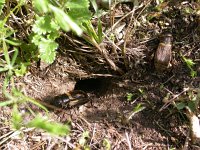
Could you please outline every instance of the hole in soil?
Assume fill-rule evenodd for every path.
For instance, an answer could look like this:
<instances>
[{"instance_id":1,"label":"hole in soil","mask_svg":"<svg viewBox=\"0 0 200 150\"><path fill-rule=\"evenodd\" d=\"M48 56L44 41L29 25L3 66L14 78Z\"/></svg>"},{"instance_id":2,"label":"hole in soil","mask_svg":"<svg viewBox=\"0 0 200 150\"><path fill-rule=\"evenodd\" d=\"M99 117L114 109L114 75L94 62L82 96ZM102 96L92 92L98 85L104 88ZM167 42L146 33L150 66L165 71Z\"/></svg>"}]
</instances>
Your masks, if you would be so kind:
<instances>
[{"instance_id":1,"label":"hole in soil","mask_svg":"<svg viewBox=\"0 0 200 150\"><path fill-rule=\"evenodd\" d=\"M105 94L109 87L111 83L111 79L109 78L92 78L88 79L85 79L77 81L77 84L76 82L74 90L81 90L85 92L93 93L99 96Z\"/></svg>"}]
</instances>

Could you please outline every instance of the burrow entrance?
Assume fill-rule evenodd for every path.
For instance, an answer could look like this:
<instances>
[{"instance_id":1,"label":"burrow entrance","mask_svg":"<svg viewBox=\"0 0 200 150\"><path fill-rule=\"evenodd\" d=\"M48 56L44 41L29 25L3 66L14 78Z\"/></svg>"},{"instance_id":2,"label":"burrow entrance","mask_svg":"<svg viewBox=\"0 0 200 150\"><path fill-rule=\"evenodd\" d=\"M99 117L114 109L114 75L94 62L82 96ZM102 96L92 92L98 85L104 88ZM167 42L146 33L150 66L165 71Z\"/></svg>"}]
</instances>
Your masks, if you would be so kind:
<instances>
[{"instance_id":1,"label":"burrow entrance","mask_svg":"<svg viewBox=\"0 0 200 150\"><path fill-rule=\"evenodd\" d=\"M91 78L79 80L76 82L74 90L79 90L83 91L87 93L92 93L98 96L102 96L102 95L106 94L107 90L108 91L112 84L113 80L112 78L104 77L100 77L98 78Z\"/></svg>"}]
</instances>

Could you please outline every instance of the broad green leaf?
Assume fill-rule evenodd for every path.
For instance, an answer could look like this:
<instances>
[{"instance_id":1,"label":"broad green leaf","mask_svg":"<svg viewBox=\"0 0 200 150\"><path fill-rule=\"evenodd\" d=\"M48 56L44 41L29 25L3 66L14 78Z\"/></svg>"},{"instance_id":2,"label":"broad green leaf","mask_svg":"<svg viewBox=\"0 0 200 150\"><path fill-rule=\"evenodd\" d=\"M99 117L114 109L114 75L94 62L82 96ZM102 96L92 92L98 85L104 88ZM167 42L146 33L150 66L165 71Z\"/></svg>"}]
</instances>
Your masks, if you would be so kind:
<instances>
[{"instance_id":1,"label":"broad green leaf","mask_svg":"<svg viewBox=\"0 0 200 150\"><path fill-rule=\"evenodd\" d=\"M34 8L40 12L40 13L44 13L48 12L48 0L34 0L33 3Z\"/></svg>"},{"instance_id":2,"label":"broad green leaf","mask_svg":"<svg viewBox=\"0 0 200 150\"><path fill-rule=\"evenodd\" d=\"M58 48L58 44L55 42L51 40L43 39L39 44L39 46L40 58L45 62L50 64L53 63L54 59L55 61L56 51L54 51Z\"/></svg>"},{"instance_id":3,"label":"broad green leaf","mask_svg":"<svg viewBox=\"0 0 200 150\"><path fill-rule=\"evenodd\" d=\"M20 47L21 50L24 56L25 61L29 63L30 62L33 60L37 61L38 59L38 46L37 48L36 44L32 43L23 43Z\"/></svg>"},{"instance_id":4,"label":"broad green leaf","mask_svg":"<svg viewBox=\"0 0 200 150\"><path fill-rule=\"evenodd\" d=\"M69 134L70 131L70 127L67 125L65 125L53 122L49 122L47 119L43 118L40 116L37 117L28 123L29 128L30 127L34 127L45 130L46 131L52 134L57 135L65 135Z\"/></svg>"},{"instance_id":5,"label":"broad green leaf","mask_svg":"<svg viewBox=\"0 0 200 150\"><path fill-rule=\"evenodd\" d=\"M176 103L176 106L178 110L181 110L186 107L186 104L183 102L178 102L180 103Z\"/></svg>"},{"instance_id":6,"label":"broad green leaf","mask_svg":"<svg viewBox=\"0 0 200 150\"><path fill-rule=\"evenodd\" d=\"M75 20L76 23L78 23L78 25L81 25L83 22L88 21L91 19L91 13L89 9L90 3L89 5L89 0L68 0L66 4L66 7L69 9L68 14L73 20Z\"/></svg>"},{"instance_id":7,"label":"broad green leaf","mask_svg":"<svg viewBox=\"0 0 200 150\"><path fill-rule=\"evenodd\" d=\"M82 33L82 29L70 18L68 14L66 14L62 9L52 6L54 5L49 5L50 9L51 9L55 16L55 18L57 22L60 26L61 28L67 32L71 30L73 30L76 34L80 36Z\"/></svg>"},{"instance_id":8,"label":"broad green leaf","mask_svg":"<svg viewBox=\"0 0 200 150\"><path fill-rule=\"evenodd\" d=\"M47 16L41 17L37 17L37 19L34 25L33 24L33 28L32 30L36 33L40 35L53 32L58 32L59 28L59 26L50 18L52 17L45 15Z\"/></svg>"},{"instance_id":9,"label":"broad green leaf","mask_svg":"<svg viewBox=\"0 0 200 150\"><path fill-rule=\"evenodd\" d=\"M51 33L47 35L47 38L51 40L55 40L60 36L59 32L51 32Z\"/></svg>"},{"instance_id":10,"label":"broad green leaf","mask_svg":"<svg viewBox=\"0 0 200 150\"><path fill-rule=\"evenodd\" d=\"M188 108L189 106L190 110L194 112L195 111L197 110L195 110L198 106L197 107L194 101L189 101L188 104Z\"/></svg>"},{"instance_id":11,"label":"broad green leaf","mask_svg":"<svg viewBox=\"0 0 200 150\"><path fill-rule=\"evenodd\" d=\"M41 38L44 38L40 35L36 34L37 35L34 35L31 42L35 44L35 45L39 45L39 44L41 40Z\"/></svg>"}]
</instances>

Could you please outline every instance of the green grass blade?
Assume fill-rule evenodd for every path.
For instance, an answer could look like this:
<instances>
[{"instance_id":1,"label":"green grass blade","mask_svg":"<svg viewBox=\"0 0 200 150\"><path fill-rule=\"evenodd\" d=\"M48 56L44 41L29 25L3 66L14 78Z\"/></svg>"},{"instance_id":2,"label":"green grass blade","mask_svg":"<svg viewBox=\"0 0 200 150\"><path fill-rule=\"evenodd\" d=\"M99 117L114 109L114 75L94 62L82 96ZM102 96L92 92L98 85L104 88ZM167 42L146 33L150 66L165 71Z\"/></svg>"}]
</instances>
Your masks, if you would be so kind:
<instances>
[{"instance_id":1,"label":"green grass blade","mask_svg":"<svg viewBox=\"0 0 200 150\"><path fill-rule=\"evenodd\" d=\"M11 61L11 65L13 66L15 62L18 55L18 49L16 48L14 48L15 52L14 50L14 54Z\"/></svg>"}]
</instances>

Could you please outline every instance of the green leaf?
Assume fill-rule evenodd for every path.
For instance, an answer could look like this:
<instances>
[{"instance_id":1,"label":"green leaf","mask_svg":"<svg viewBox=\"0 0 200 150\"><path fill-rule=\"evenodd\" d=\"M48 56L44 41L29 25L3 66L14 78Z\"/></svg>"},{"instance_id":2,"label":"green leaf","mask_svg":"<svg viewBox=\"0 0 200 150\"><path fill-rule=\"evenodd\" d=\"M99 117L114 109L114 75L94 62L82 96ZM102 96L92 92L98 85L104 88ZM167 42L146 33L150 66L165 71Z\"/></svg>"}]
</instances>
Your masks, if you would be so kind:
<instances>
[{"instance_id":1,"label":"green leaf","mask_svg":"<svg viewBox=\"0 0 200 150\"><path fill-rule=\"evenodd\" d=\"M70 29L74 31L76 34L80 36L82 33L82 29L68 16L70 15L67 15L62 9L52 6L54 5L49 5L50 9L51 9L55 16L55 18L58 24L59 24L61 28L67 32L71 30Z\"/></svg>"},{"instance_id":2,"label":"green leaf","mask_svg":"<svg viewBox=\"0 0 200 150\"><path fill-rule=\"evenodd\" d=\"M98 13L98 7L96 1L97 0L90 0L92 8L93 7L96 13L97 11Z\"/></svg>"},{"instance_id":3,"label":"green leaf","mask_svg":"<svg viewBox=\"0 0 200 150\"><path fill-rule=\"evenodd\" d=\"M99 39L98 43L101 43L103 39L103 31L102 24L99 18L98 23L98 39Z\"/></svg>"},{"instance_id":4,"label":"green leaf","mask_svg":"<svg viewBox=\"0 0 200 150\"><path fill-rule=\"evenodd\" d=\"M145 95L143 94L145 93L143 89L140 88L138 89L141 95Z\"/></svg>"},{"instance_id":5,"label":"green leaf","mask_svg":"<svg viewBox=\"0 0 200 150\"><path fill-rule=\"evenodd\" d=\"M27 0L19 0L18 2L20 6L25 5L26 1Z\"/></svg>"},{"instance_id":6,"label":"green leaf","mask_svg":"<svg viewBox=\"0 0 200 150\"><path fill-rule=\"evenodd\" d=\"M39 44L41 40L42 37L43 39L43 36L37 34L36 33L33 37L31 42L35 44L35 45L39 45Z\"/></svg>"},{"instance_id":7,"label":"green leaf","mask_svg":"<svg viewBox=\"0 0 200 150\"><path fill-rule=\"evenodd\" d=\"M159 0L156 2L162 3L165 1L163 0Z\"/></svg>"},{"instance_id":8,"label":"green leaf","mask_svg":"<svg viewBox=\"0 0 200 150\"><path fill-rule=\"evenodd\" d=\"M43 17L37 17L37 21L36 19L34 26L33 24L33 28L32 30L36 33L40 35L53 32L58 32L59 28L59 27L52 19L49 15L47 15Z\"/></svg>"},{"instance_id":9,"label":"green leaf","mask_svg":"<svg viewBox=\"0 0 200 150\"><path fill-rule=\"evenodd\" d=\"M29 63L30 62L33 60L36 61L38 61L38 46L37 48L36 44L32 43L24 43L20 46L21 52L22 53L23 53L25 61Z\"/></svg>"},{"instance_id":10,"label":"green leaf","mask_svg":"<svg viewBox=\"0 0 200 150\"><path fill-rule=\"evenodd\" d=\"M40 116L37 116L36 118L31 121L27 124L30 127L34 127L45 130L46 131L52 134L57 135L65 135L69 134L70 130L70 127L67 125L59 124L61 123L50 122L46 119Z\"/></svg>"},{"instance_id":11,"label":"green leaf","mask_svg":"<svg viewBox=\"0 0 200 150\"><path fill-rule=\"evenodd\" d=\"M104 139L103 142L103 146L104 146L106 150L110 150L111 149L111 145L109 140L108 139Z\"/></svg>"},{"instance_id":12,"label":"green leaf","mask_svg":"<svg viewBox=\"0 0 200 150\"><path fill-rule=\"evenodd\" d=\"M11 65L14 66L16 59L18 55L18 49L16 48L13 49L15 50L13 56L12 55Z\"/></svg>"},{"instance_id":13,"label":"green leaf","mask_svg":"<svg viewBox=\"0 0 200 150\"><path fill-rule=\"evenodd\" d=\"M191 73L191 77L196 77L197 75L197 71L191 70L190 75Z\"/></svg>"},{"instance_id":14,"label":"green leaf","mask_svg":"<svg viewBox=\"0 0 200 150\"><path fill-rule=\"evenodd\" d=\"M13 110L12 115L12 125L13 125L15 129L19 130L21 127L23 123L23 121L22 116L18 110L16 103L13 107L13 108L12 112Z\"/></svg>"},{"instance_id":15,"label":"green leaf","mask_svg":"<svg viewBox=\"0 0 200 150\"><path fill-rule=\"evenodd\" d=\"M96 33L94 28L91 22L92 21L86 21L81 25L85 28L85 31L89 36L91 38L94 40L96 41L94 42L98 42L99 41L98 36Z\"/></svg>"},{"instance_id":16,"label":"green leaf","mask_svg":"<svg viewBox=\"0 0 200 150\"><path fill-rule=\"evenodd\" d=\"M183 60L186 64L189 69L190 69L190 73L191 77L193 77L197 76L197 72L192 69L194 68L192 68L195 64L192 59L189 59L185 57L181 54L180 54Z\"/></svg>"},{"instance_id":17,"label":"green leaf","mask_svg":"<svg viewBox=\"0 0 200 150\"><path fill-rule=\"evenodd\" d=\"M187 14L191 14L195 11L190 7L185 7L183 10L184 13Z\"/></svg>"},{"instance_id":18,"label":"green leaf","mask_svg":"<svg viewBox=\"0 0 200 150\"><path fill-rule=\"evenodd\" d=\"M26 75L24 74L28 71L26 71L27 65L25 63L21 63L20 68L21 69L15 69L15 73L17 77L18 75L18 77L21 76Z\"/></svg>"},{"instance_id":19,"label":"green leaf","mask_svg":"<svg viewBox=\"0 0 200 150\"><path fill-rule=\"evenodd\" d=\"M187 65L192 67L194 64L195 66L195 64L192 59L188 59L184 57L183 57L185 62L186 62Z\"/></svg>"},{"instance_id":20,"label":"green leaf","mask_svg":"<svg viewBox=\"0 0 200 150\"><path fill-rule=\"evenodd\" d=\"M48 12L48 0L33 0L33 4L34 8L40 12L40 13L44 13Z\"/></svg>"},{"instance_id":21,"label":"green leaf","mask_svg":"<svg viewBox=\"0 0 200 150\"><path fill-rule=\"evenodd\" d=\"M5 39L5 42L11 45L16 46L20 46L22 43L22 41L15 39L11 38L13 39Z\"/></svg>"},{"instance_id":22,"label":"green leaf","mask_svg":"<svg viewBox=\"0 0 200 150\"><path fill-rule=\"evenodd\" d=\"M133 96L133 94L131 93L127 93L127 97L126 95L127 99L127 101L131 101Z\"/></svg>"},{"instance_id":23,"label":"green leaf","mask_svg":"<svg viewBox=\"0 0 200 150\"><path fill-rule=\"evenodd\" d=\"M188 104L188 108L189 106L190 110L194 112L195 110L196 112L195 108L196 110L196 105L194 101L189 101Z\"/></svg>"},{"instance_id":24,"label":"green leaf","mask_svg":"<svg viewBox=\"0 0 200 150\"><path fill-rule=\"evenodd\" d=\"M13 96L10 96L10 100L12 98L14 100L16 101L14 102L22 102L27 101L34 104L35 105L36 105L47 112L49 111L41 104L34 99L33 99L30 97L26 96L18 90L14 88L12 90Z\"/></svg>"},{"instance_id":25,"label":"green leaf","mask_svg":"<svg viewBox=\"0 0 200 150\"><path fill-rule=\"evenodd\" d=\"M8 70L8 68L2 68L1 66L0 71L1 72L3 72Z\"/></svg>"},{"instance_id":26,"label":"green leaf","mask_svg":"<svg viewBox=\"0 0 200 150\"><path fill-rule=\"evenodd\" d=\"M178 102L180 103L176 103L176 106L178 110L181 110L186 107L186 104L183 102Z\"/></svg>"},{"instance_id":27,"label":"green leaf","mask_svg":"<svg viewBox=\"0 0 200 150\"><path fill-rule=\"evenodd\" d=\"M68 0L66 4L66 7L69 9L68 14L78 25L81 25L83 22L88 21L91 19L91 13L89 9L90 4L89 1L89 0Z\"/></svg>"},{"instance_id":28,"label":"green leaf","mask_svg":"<svg viewBox=\"0 0 200 150\"><path fill-rule=\"evenodd\" d=\"M54 59L55 61L56 51L54 51L58 48L58 44L55 42L51 40L45 39L43 39L39 44L39 46L40 58L45 62L50 64L53 63Z\"/></svg>"},{"instance_id":29,"label":"green leaf","mask_svg":"<svg viewBox=\"0 0 200 150\"><path fill-rule=\"evenodd\" d=\"M6 106L14 103L14 101L12 100L7 100L9 101L0 102L0 107Z\"/></svg>"},{"instance_id":30,"label":"green leaf","mask_svg":"<svg viewBox=\"0 0 200 150\"><path fill-rule=\"evenodd\" d=\"M143 107L141 103L140 103L138 104L137 105L133 110L134 113L137 113L143 110L144 109L145 109L144 105Z\"/></svg>"},{"instance_id":31,"label":"green leaf","mask_svg":"<svg viewBox=\"0 0 200 150\"><path fill-rule=\"evenodd\" d=\"M51 33L47 35L47 38L51 40L55 40L61 35L57 32L51 32Z\"/></svg>"},{"instance_id":32,"label":"green leaf","mask_svg":"<svg viewBox=\"0 0 200 150\"><path fill-rule=\"evenodd\" d=\"M83 149L86 150L91 150L90 146L89 145L85 145Z\"/></svg>"},{"instance_id":33,"label":"green leaf","mask_svg":"<svg viewBox=\"0 0 200 150\"><path fill-rule=\"evenodd\" d=\"M82 134L83 137L85 138L89 138L89 132L88 131L84 131Z\"/></svg>"},{"instance_id":34,"label":"green leaf","mask_svg":"<svg viewBox=\"0 0 200 150\"><path fill-rule=\"evenodd\" d=\"M0 15L2 12L2 10L4 6L5 2L5 0L0 0Z\"/></svg>"}]
</instances>

